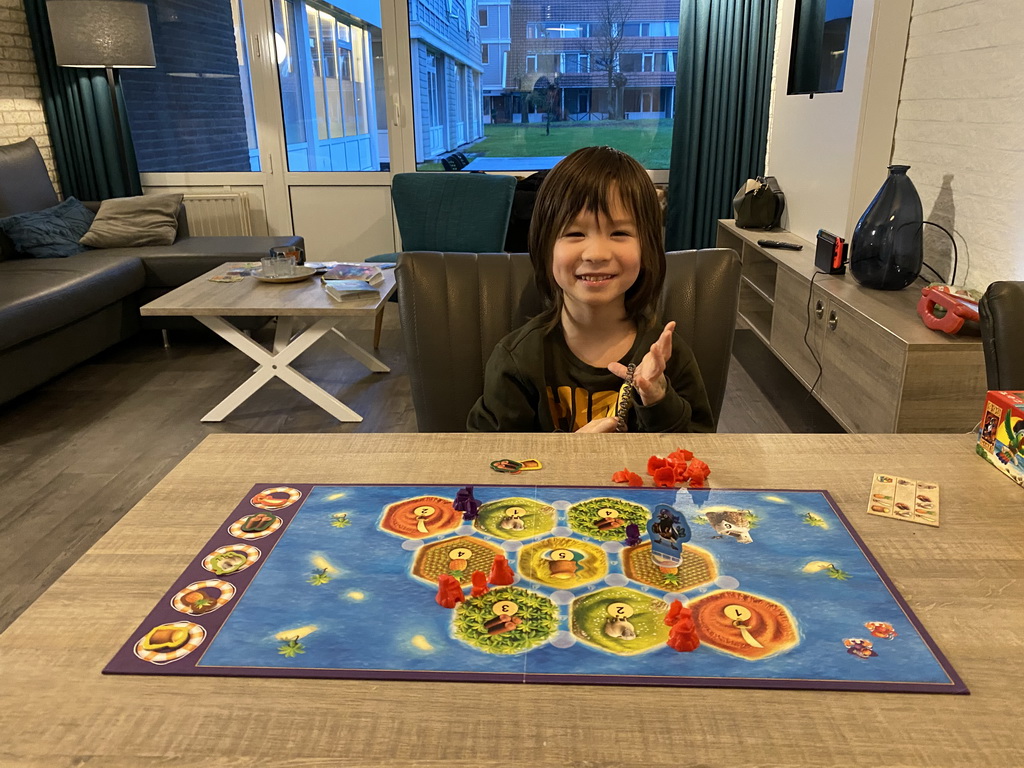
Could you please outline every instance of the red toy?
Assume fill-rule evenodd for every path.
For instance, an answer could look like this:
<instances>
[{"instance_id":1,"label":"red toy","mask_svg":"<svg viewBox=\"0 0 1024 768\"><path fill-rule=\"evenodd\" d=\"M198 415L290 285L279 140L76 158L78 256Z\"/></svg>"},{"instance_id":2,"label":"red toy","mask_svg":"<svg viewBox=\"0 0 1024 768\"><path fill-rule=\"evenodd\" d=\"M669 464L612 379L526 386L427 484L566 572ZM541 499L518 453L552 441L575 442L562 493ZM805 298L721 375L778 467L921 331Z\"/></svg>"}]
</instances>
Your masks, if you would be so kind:
<instances>
[{"instance_id":1,"label":"red toy","mask_svg":"<svg viewBox=\"0 0 1024 768\"><path fill-rule=\"evenodd\" d=\"M689 482L690 487L703 487L705 479L710 475L710 468L706 463L698 459L693 459L687 467L683 476L684 480Z\"/></svg>"},{"instance_id":2,"label":"red toy","mask_svg":"<svg viewBox=\"0 0 1024 768\"><path fill-rule=\"evenodd\" d=\"M481 571L473 571L471 578L472 582L471 597L481 597L489 592L486 575Z\"/></svg>"},{"instance_id":3,"label":"red toy","mask_svg":"<svg viewBox=\"0 0 1024 768\"><path fill-rule=\"evenodd\" d=\"M654 471L653 475L655 487L671 488L675 486L675 475L674 468L670 466L664 466Z\"/></svg>"},{"instance_id":4,"label":"red toy","mask_svg":"<svg viewBox=\"0 0 1024 768\"><path fill-rule=\"evenodd\" d=\"M507 558L499 555L495 557L489 574L487 580L491 585L498 586L507 586L513 584L514 580L514 574L508 563Z\"/></svg>"},{"instance_id":5,"label":"red toy","mask_svg":"<svg viewBox=\"0 0 1024 768\"><path fill-rule=\"evenodd\" d=\"M615 472L612 477L612 481L616 483L628 483L629 486L634 487L642 487L643 481L639 475L624 468L623 470Z\"/></svg>"},{"instance_id":6,"label":"red toy","mask_svg":"<svg viewBox=\"0 0 1024 768\"><path fill-rule=\"evenodd\" d=\"M949 286L927 286L922 289L922 296L917 305L917 312L926 326L933 330L940 330L952 335L960 332L967 324L967 330L977 333L979 321L979 303L968 296L954 294ZM936 305L943 309L936 311Z\"/></svg>"},{"instance_id":7,"label":"red toy","mask_svg":"<svg viewBox=\"0 0 1024 768\"><path fill-rule=\"evenodd\" d=\"M692 611L680 605L675 622L672 626L666 643L669 647L681 652L691 652L700 646L700 641L695 629L695 625L692 619Z\"/></svg>"},{"instance_id":8,"label":"red toy","mask_svg":"<svg viewBox=\"0 0 1024 768\"><path fill-rule=\"evenodd\" d=\"M685 449L677 449L677 450L669 454L667 458L669 461L679 463L686 463L693 459L694 455L693 453Z\"/></svg>"},{"instance_id":9,"label":"red toy","mask_svg":"<svg viewBox=\"0 0 1024 768\"><path fill-rule=\"evenodd\" d=\"M465 597L459 581L449 574L441 574L438 578L438 591L435 599L438 604L447 609L454 609L458 603L464 601Z\"/></svg>"},{"instance_id":10,"label":"red toy","mask_svg":"<svg viewBox=\"0 0 1024 768\"><path fill-rule=\"evenodd\" d=\"M656 470L666 467L668 463L667 460L657 456L651 456L648 461L647 470L647 474L653 477L655 474Z\"/></svg>"},{"instance_id":11,"label":"red toy","mask_svg":"<svg viewBox=\"0 0 1024 768\"><path fill-rule=\"evenodd\" d=\"M678 600L674 600L671 604L668 612L664 619L664 624L671 627L675 624L683 610L683 604Z\"/></svg>"}]
</instances>

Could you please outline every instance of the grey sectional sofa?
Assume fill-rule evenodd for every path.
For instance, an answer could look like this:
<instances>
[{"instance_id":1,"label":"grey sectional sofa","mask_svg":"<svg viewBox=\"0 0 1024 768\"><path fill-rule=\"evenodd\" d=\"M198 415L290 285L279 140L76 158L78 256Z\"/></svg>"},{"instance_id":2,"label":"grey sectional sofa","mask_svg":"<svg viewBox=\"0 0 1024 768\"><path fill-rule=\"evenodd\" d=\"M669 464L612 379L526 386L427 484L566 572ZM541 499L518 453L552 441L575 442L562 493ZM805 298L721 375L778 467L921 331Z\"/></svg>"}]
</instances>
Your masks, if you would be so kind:
<instances>
[{"instance_id":1,"label":"grey sectional sofa","mask_svg":"<svg viewBox=\"0 0 1024 768\"><path fill-rule=\"evenodd\" d=\"M8 238L0 231L0 404L27 391L133 334L141 327L164 327L164 318L140 318L137 307L227 261L256 261L273 246L303 245L302 237L190 237L184 207L180 209L177 241L172 245L91 250L65 258L19 258ZM0 147L0 217L53 207L58 201L36 144L31 139Z\"/></svg>"}]
</instances>

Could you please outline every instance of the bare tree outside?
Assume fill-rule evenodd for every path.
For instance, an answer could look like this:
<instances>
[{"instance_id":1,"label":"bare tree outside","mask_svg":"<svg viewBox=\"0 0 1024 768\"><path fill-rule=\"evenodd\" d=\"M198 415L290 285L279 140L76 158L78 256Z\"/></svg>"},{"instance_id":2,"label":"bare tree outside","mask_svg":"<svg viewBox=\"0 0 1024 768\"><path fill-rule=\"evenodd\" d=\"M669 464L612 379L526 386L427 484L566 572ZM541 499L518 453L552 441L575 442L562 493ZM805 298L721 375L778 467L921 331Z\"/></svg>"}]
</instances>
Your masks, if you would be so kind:
<instances>
[{"instance_id":1,"label":"bare tree outside","mask_svg":"<svg viewBox=\"0 0 1024 768\"><path fill-rule=\"evenodd\" d=\"M632 14L632 4L626 0L602 0L599 9L595 32L593 39L592 70L596 72L605 72L607 76L606 86L609 109L608 119L623 119L621 96L627 81L626 76L617 71L617 60L624 41L625 26Z\"/></svg>"}]
</instances>

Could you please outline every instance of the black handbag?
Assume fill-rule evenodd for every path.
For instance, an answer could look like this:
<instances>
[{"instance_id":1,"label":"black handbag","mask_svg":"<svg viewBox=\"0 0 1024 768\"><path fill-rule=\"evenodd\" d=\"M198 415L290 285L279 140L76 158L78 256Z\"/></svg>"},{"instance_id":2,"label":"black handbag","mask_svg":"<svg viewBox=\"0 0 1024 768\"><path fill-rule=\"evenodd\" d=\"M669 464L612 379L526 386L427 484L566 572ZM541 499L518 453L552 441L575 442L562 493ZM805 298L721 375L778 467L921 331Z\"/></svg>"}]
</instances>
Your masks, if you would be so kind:
<instances>
[{"instance_id":1,"label":"black handbag","mask_svg":"<svg viewBox=\"0 0 1024 768\"><path fill-rule=\"evenodd\" d=\"M785 196L774 176L767 176L748 180L738 191L733 200L736 226L742 228L771 230L779 227L785 207Z\"/></svg>"}]
</instances>

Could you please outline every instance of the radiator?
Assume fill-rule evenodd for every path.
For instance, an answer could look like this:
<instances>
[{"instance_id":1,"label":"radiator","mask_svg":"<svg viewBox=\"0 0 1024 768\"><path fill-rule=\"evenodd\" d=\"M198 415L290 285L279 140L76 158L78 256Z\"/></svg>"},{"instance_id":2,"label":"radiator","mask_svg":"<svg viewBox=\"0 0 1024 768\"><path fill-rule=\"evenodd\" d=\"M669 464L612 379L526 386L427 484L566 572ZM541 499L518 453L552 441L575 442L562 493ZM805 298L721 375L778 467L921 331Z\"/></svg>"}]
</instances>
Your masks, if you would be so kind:
<instances>
[{"instance_id":1,"label":"radiator","mask_svg":"<svg viewBox=\"0 0 1024 768\"><path fill-rule=\"evenodd\" d=\"M252 234L252 229L247 195L243 192L226 192L214 194L185 194L183 200L186 210L190 234L197 236L247 236Z\"/></svg>"}]
</instances>

